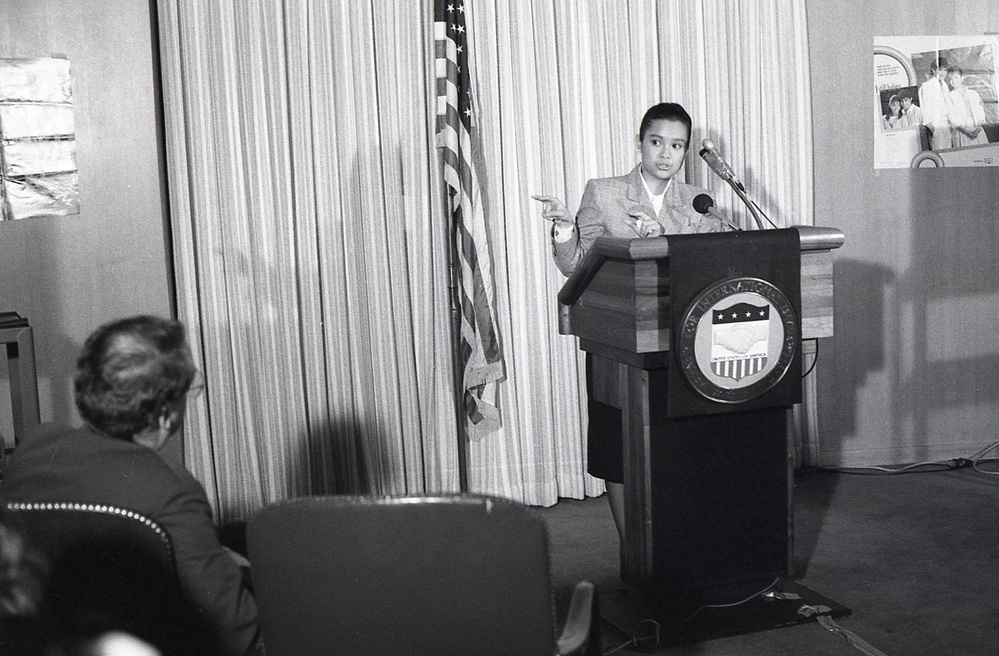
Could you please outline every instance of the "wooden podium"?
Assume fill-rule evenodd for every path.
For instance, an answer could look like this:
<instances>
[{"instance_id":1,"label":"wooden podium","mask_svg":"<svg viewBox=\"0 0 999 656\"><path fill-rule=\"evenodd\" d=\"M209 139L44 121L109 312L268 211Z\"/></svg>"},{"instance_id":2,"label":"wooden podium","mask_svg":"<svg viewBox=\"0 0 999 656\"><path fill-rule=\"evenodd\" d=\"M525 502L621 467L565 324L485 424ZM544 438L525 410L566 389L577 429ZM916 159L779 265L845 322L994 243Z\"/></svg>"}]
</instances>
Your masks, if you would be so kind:
<instances>
[{"instance_id":1,"label":"wooden podium","mask_svg":"<svg viewBox=\"0 0 999 656\"><path fill-rule=\"evenodd\" d=\"M832 250L843 244L844 234L837 229L803 226L788 229L626 240L599 238L559 293L561 334L577 335L591 367L591 398L621 410L624 439L625 529L621 579L653 593L702 603L725 586L791 575L793 555L792 489L793 451L787 438L787 408L800 401L801 340L833 335ZM786 252L782 259L771 255L771 240Z\"/></svg>"}]
</instances>

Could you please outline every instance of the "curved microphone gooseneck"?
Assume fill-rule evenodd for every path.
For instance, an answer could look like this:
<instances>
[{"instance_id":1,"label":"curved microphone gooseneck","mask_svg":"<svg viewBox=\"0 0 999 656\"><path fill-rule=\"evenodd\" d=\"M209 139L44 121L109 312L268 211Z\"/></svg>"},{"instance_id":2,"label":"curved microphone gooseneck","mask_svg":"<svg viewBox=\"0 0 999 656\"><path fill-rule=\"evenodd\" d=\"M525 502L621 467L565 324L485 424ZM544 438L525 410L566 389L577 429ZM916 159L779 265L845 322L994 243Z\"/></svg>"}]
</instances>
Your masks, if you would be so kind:
<instances>
[{"instance_id":1,"label":"curved microphone gooseneck","mask_svg":"<svg viewBox=\"0 0 999 656\"><path fill-rule=\"evenodd\" d=\"M699 153L701 157L715 173L732 187L736 194L749 210L759 230L765 229L763 222L753 202L748 198L743 185L738 179L731 167L717 152L713 141L709 138L702 141L702 148Z\"/></svg>"}]
</instances>

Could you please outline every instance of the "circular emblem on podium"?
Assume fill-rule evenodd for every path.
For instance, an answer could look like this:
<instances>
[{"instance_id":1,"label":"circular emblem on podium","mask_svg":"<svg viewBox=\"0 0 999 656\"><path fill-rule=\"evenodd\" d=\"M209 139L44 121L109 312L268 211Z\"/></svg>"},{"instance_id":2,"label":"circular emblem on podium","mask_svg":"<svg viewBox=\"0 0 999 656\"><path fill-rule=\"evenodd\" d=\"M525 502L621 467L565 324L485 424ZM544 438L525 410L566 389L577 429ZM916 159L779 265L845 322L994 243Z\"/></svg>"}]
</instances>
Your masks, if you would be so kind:
<instances>
[{"instance_id":1,"label":"circular emblem on podium","mask_svg":"<svg viewBox=\"0 0 999 656\"><path fill-rule=\"evenodd\" d=\"M715 283L704 290L693 300L684 314L677 338L677 354L681 370L694 389L705 398L721 403L738 404L755 398L769 391L786 373L799 345L798 320L793 306L779 289L770 283L756 278L734 278Z\"/></svg>"}]
</instances>

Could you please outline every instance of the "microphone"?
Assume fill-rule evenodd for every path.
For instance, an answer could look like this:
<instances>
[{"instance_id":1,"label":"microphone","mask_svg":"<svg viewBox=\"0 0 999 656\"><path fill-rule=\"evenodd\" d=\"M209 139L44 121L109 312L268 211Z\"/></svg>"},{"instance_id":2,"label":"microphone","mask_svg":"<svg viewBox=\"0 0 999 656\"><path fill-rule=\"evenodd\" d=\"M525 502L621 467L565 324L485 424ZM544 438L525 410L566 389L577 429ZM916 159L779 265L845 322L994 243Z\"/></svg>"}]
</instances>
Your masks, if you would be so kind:
<instances>
[{"instance_id":1,"label":"microphone","mask_svg":"<svg viewBox=\"0 0 999 656\"><path fill-rule=\"evenodd\" d=\"M699 152L700 156L719 177L742 191L746 191L744 187L738 179L730 165L716 152L714 142L710 139L704 139L702 142L702 148Z\"/></svg>"},{"instance_id":2,"label":"microphone","mask_svg":"<svg viewBox=\"0 0 999 656\"><path fill-rule=\"evenodd\" d=\"M708 194L698 194L693 200L692 204L695 211L701 214L707 214L721 221L735 231L741 231L742 229L732 223L718 211L714 209L714 201Z\"/></svg>"}]
</instances>

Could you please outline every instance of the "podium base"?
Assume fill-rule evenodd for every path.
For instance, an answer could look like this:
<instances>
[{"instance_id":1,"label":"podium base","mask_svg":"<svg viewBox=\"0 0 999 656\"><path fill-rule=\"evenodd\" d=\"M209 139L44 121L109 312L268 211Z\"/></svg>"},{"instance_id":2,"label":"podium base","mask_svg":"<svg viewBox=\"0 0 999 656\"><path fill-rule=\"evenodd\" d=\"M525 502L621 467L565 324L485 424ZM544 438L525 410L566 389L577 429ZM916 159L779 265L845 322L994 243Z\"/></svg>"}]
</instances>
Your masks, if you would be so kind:
<instances>
[{"instance_id":1,"label":"podium base","mask_svg":"<svg viewBox=\"0 0 999 656\"><path fill-rule=\"evenodd\" d=\"M634 588L629 587L600 596L601 618L606 625L626 638L634 639L637 645L645 650L681 645L793 626L815 621L820 614L836 618L850 615L850 609L817 593L790 579L779 579L768 594L756 595L741 604L737 602L750 596L752 592L727 604L719 600L715 605L680 612L677 604L658 603ZM756 586L756 592L766 587L765 583Z\"/></svg>"}]
</instances>

